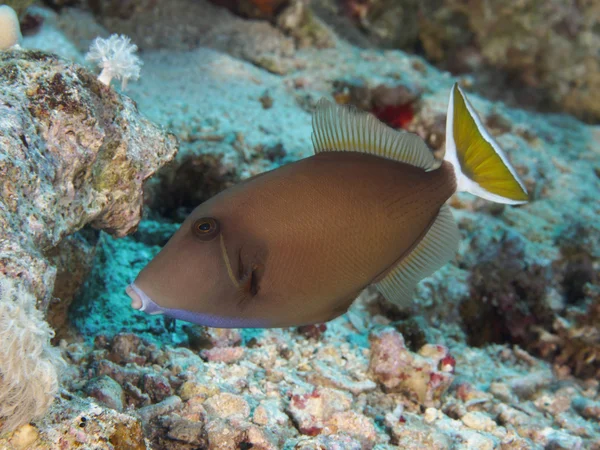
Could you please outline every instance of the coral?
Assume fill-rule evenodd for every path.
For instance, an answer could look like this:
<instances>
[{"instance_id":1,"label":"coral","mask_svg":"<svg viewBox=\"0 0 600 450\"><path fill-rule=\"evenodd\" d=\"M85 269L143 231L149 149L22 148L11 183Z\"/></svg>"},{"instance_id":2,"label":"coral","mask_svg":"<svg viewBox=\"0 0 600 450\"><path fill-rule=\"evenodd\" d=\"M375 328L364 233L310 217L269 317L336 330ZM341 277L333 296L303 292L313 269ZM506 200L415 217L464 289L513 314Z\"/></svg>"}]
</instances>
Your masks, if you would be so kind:
<instances>
[{"instance_id":1,"label":"coral","mask_svg":"<svg viewBox=\"0 0 600 450\"><path fill-rule=\"evenodd\" d=\"M537 339L532 343L532 347L539 352L542 357L552 360L562 374L571 373L579 377L597 379L600 375L600 331L597 326L600 321L600 289L599 285L585 284L582 293L583 297L576 306L571 306L566 309L563 316L557 316L550 327L545 328L539 327L533 328Z\"/></svg>"},{"instance_id":2,"label":"coral","mask_svg":"<svg viewBox=\"0 0 600 450\"><path fill-rule=\"evenodd\" d=\"M442 346L427 344L421 348L417 354L410 352L405 346L403 337L395 329L385 328L370 335L372 348L371 352L370 371L377 380L388 392L403 392L411 399L426 406L439 405L442 396L453 381L453 375L455 364L454 358L449 355L448 349Z\"/></svg>"},{"instance_id":3,"label":"coral","mask_svg":"<svg viewBox=\"0 0 600 450\"><path fill-rule=\"evenodd\" d=\"M474 266L470 275L470 296L461 303L460 310L469 344L479 346L491 343L505 343L528 344L534 336L531 326L535 325L546 327L551 322L553 314L546 302L546 294L551 273L541 266L528 264L525 257L524 242L518 237L505 232L493 248L488 248L480 261Z\"/></svg>"},{"instance_id":4,"label":"coral","mask_svg":"<svg viewBox=\"0 0 600 450\"><path fill-rule=\"evenodd\" d=\"M22 38L21 31L17 14L10 6L4 5L0 5L0 51L8 49L18 44Z\"/></svg>"},{"instance_id":5,"label":"coral","mask_svg":"<svg viewBox=\"0 0 600 450\"><path fill-rule=\"evenodd\" d=\"M512 84L518 84L517 92L528 92L528 101L534 100L534 106L559 108L585 120L596 121L600 118L600 70L597 56L600 46L600 39L595 29L600 11L598 4L594 2L574 2L527 0L516 3L508 3L498 0L484 2L464 2L456 0L436 0L424 3L420 19L421 27L420 34L424 49L430 58L437 61L478 60L480 65L486 65L494 71L502 71L507 79L512 79ZM496 76L491 79L496 83L500 79ZM502 95L501 89L497 88L497 94Z\"/></svg>"},{"instance_id":6,"label":"coral","mask_svg":"<svg viewBox=\"0 0 600 450\"><path fill-rule=\"evenodd\" d=\"M568 112L586 121L595 122L600 118L600 67L597 56L600 49L600 39L596 28L600 11L598 4L592 1L575 2L530 0L508 3L501 0L481 1L447 0L314 0L311 7L339 34L358 46L367 47L399 48L411 53L423 54L435 64L454 73L473 73L475 88L488 98L499 98L510 103L542 110L559 110Z\"/></svg>"},{"instance_id":7,"label":"coral","mask_svg":"<svg viewBox=\"0 0 600 450\"><path fill-rule=\"evenodd\" d=\"M109 38L105 39L98 37L92 44L85 58L89 61L95 62L102 70L98 78L98 80L108 86L114 77L122 81L122 89L126 88L127 82L131 79L135 80L139 78L142 62L136 54L137 46L131 43L129 37L121 35L113 34Z\"/></svg>"},{"instance_id":8,"label":"coral","mask_svg":"<svg viewBox=\"0 0 600 450\"><path fill-rule=\"evenodd\" d=\"M159 182L146 183L147 217L133 234L119 240L101 232L92 271L69 315L79 335L65 334L60 345L69 364L64 371L64 390L45 416L28 425L18 435L0 434L1 449L23 441L32 450L55 448L156 448L167 449L220 448L301 449L330 448L358 449L425 448L599 448L598 384L583 347L572 353L579 336L592 343L595 278L589 276L600 255L596 193L600 187L597 157L599 131L566 116L530 114L472 94L473 103L534 193L534 201L520 208L493 208L464 194L453 197L452 204L463 238L456 260L418 286L413 308L395 311L367 290L344 316L328 323L325 333L317 329L233 330L227 333L165 322L158 316L141 316L130 308L121 289L167 240L191 207L225 186L310 154L310 111L319 98L334 93L339 100L363 102L368 107L410 104L415 117L404 125L442 148L448 89L455 80L467 89L474 87L470 77L455 78L428 65L420 57L396 51L358 49L338 40L336 49L306 48L294 54L297 43L269 21L248 21L200 0L175 0L171 2L94 0L105 5L105 15L95 16L113 31L129 34L144 51L145 69L151 74L129 88L141 111L174 131L182 141L182 154ZM471 281L483 291L500 280L476 282L470 278L479 264L497 271L489 259L498 257L506 275L521 269L532 279L518 276L498 292L520 308L522 299L543 298L553 311L543 329L553 335L547 345L549 365L531 345L541 342L535 327L524 328L532 343L523 349L509 342L472 347L460 325L459 304L470 295ZM97 117L68 96L72 76L67 68L52 86L65 86L66 95L42 80L42 88L27 89L34 98L31 110L47 121L67 111L84 111L90 121ZM35 227L29 234L54 258L48 266L33 257L26 261L40 274L54 266L63 275L88 259L60 257L60 248ZM58 27L101 28L88 12L64 8L58 20L45 20L41 34ZM419 376L419 370L434 376L446 374L456 381L428 406L421 402L414 386L436 398L438 390ZM93 87L108 118L123 119L103 98L120 98L84 71L80 78ZM87 205L99 212L97 198L83 187L74 193L92 200L79 203L81 222L91 228ZM140 143L138 167L153 158L155 136L144 141L144 133L132 139ZM2 86L20 80L21 66L1 67ZM269 68L283 73L275 76L254 63L274 51ZM42 230L51 229L47 216L63 225L65 219L55 214L23 214L44 218ZM2 231L24 223L16 213L0 223ZM73 247L85 250L82 236L73 236L70 224L64 234L75 240ZM98 171L105 167L103 152L91 153ZM100 120L96 126L112 136L124 136ZM125 233L124 216L117 212L113 226ZM501 313L496 310L480 319L490 325ZM575 377L575 361L581 361L583 379ZM552 327L556 318L563 318L560 334ZM122 413L101 404L99 398L112 402ZM44 155L52 161L61 155L44 149ZM502 245L499 237L509 228L514 229ZM111 161L120 161L128 155L119 150ZM80 35L66 33L81 48ZM176 197L188 189L193 193L181 201ZM12 234L8 241L23 242L23 236ZM564 364L558 362L563 350L570 355ZM574 243L563 240L571 235L583 237ZM11 273L31 279L22 268ZM40 163L25 173L39 174ZM116 194L130 199L119 184ZM63 296L75 287L64 283ZM130 209L139 212L138 196ZM50 294L39 303L54 303ZM55 145L68 152L71 147L63 143ZM141 125L127 123L132 133ZM69 203L63 213L71 220ZM279 52L291 43L291 53Z\"/></svg>"},{"instance_id":9,"label":"coral","mask_svg":"<svg viewBox=\"0 0 600 450\"><path fill-rule=\"evenodd\" d=\"M9 50L0 54L0 146L3 150L0 172L3 181L0 190L0 276L18 282L19 296L29 298L39 314L27 306L20 314L29 314L34 324L44 318L53 301L55 282L59 273L57 292L66 296L62 311L53 316L53 323L63 323L68 302L78 288L92 257L94 241L69 237L87 225L104 230L116 236L122 236L134 230L141 216L142 184L161 165L172 158L176 150L174 138L160 130L138 114L132 101L106 89L82 68L50 54L37 51ZM22 377L20 387L23 404L5 396L0 402L2 413L13 408L20 412L7 422L12 426L37 414L48 404L48 395L52 396L51 380L56 377L51 349L38 341L50 337L48 326L25 327L19 338L27 342L26 332L35 334L36 327L42 334L35 338L38 343L39 370L46 375L39 380ZM0 359L0 370L8 380L24 371L40 375L29 367L26 358L13 359ZM40 405L27 405L31 397L37 396L39 387L48 388L46 394L39 396ZM63 272L73 270L73 278L66 282Z\"/></svg>"},{"instance_id":10,"label":"coral","mask_svg":"<svg viewBox=\"0 0 600 450\"><path fill-rule=\"evenodd\" d=\"M44 319L42 312L36 309L36 299L22 283L0 274L0 425L4 428L11 429L45 413L59 388L59 377L57 371L62 368L63 362L58 349L51 347L50 340L53 336L53 332Z\"/></svg>"}]
</instances>

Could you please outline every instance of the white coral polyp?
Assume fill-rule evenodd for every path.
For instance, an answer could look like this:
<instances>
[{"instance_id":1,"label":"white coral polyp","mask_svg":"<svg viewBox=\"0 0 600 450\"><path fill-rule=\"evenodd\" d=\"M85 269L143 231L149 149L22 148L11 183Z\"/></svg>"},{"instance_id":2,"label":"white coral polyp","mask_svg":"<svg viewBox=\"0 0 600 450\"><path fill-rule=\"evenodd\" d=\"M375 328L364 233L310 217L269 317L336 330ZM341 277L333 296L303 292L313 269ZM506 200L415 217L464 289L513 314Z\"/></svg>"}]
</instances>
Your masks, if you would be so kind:
<instances>
[{"instance_id":1,"label":"white coral polyp","mask_svg":"<svg viewBox=\"0 0 600 450\"><path fill-rule=\"evenodd\" d=\"M111 80L115 78L122 81L122 89L126 88L127 82L131 79L135 80L139 78L142 62L136 54L137 46L131 42L129 37L122 35L112 34L108 39L98 38L94 40L85 59L96 63L102 70L98 78L99 81L106 85L110 85Z\"/></svg>"},{"instance_id":2,"label":"white coral polyp","mask_svg":"<svg viewBox=\"0 0 600 450\"><path fill-rule=\"evenodd\" d=\"M0 425L5 429L12 429L44 414L56 395L59 387L57 368L61 367L64 363L58 350L51 345L50 340L54 334L35 305L35 297L24 287L5 277L0 277Z\"/></svg>"},{"instance_id":3,"label":"white coral polyp","mask_svg":"<svg viewBox=\"0 0 600 450\"><path fill-rule=\"evenodd\" d=\"M0 50L6 50L17 45L22 38L19 22L16 12L8 5L0 5Z\"/></svg>"}]
</instances>

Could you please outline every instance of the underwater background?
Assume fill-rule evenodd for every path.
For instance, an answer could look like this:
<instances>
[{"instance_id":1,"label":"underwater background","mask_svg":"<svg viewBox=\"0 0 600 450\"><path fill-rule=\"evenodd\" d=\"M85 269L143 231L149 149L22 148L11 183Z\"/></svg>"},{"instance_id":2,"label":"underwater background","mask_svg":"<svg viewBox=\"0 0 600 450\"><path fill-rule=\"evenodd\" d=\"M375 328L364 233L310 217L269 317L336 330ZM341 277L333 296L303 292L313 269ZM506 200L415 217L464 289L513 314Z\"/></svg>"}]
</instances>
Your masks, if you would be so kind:
<instances>
[{"instance_id":1,"label":"underwater background","mask_svg":"<svg viewBox=\"0 0 600 450\"><path fill-rule=\"evenodd\" d=\"M0 52L0 448L12 449L536 449L600 449L600 3L593 0L425 0L50 0L2 2L18 13L22 38L15 34L5 10L0 10L0 43L15 41ZM214 329L137 312L124 291L197 205L246 178L311 155L311 113L321 96L369 111L391 126L419 134L436 154L444 148L448 93L457 81L526 184L531 201L523 206L498 205L465 193L456 194L449 202L461 233L459 252L451 262L419 284L411 307L399 308L368 287L345 315L323 324L281 329ZM103 73L92 56L96 37L108 39L114 34L128 36L109 41L124 54L113 74Z\"/></svg>"}]
</instances>

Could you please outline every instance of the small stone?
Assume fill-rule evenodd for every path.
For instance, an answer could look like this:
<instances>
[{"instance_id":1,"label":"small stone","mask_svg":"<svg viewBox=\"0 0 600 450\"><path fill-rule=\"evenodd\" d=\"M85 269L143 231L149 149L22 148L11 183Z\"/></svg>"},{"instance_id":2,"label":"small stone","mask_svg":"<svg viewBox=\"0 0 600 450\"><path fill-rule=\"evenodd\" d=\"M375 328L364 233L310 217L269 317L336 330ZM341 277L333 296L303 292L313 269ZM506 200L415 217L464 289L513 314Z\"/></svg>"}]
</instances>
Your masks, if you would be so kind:
<instances>
[{"instance_id":1,"label":"small stone","mask_svg":"<svg viewBox=\"0 0 600 450\"><path fill-rule=\"evenodd\" d=\"M217 347L201 351L201 356L211 362L222 362L229 363L237 361L243 357L244 353L244 347Z\"/></svg>"},{"instance_id":2,"label":"small stone","mask_svg":"<svg viewBox=\"0 0 600 450\"><path fill-rule=\"evenodd\" d=\"M546 435L548 439L545 449L550 450L578 450L583 448L583 443L581 438L571 435L561 430L556 430L548 428L544 430L543 429L542 434Z\"/></svg>"},{"instance_id":3,"label":"small stone","mask_svg":"<svg viewBox=\"0 0 600 450\"><path fill-rule=\"evenodd\" d=\"M276 426L283 427L289 425L289 418L280 407L278 400L264 400L255 408L252 419L254 423L258 425L275 427Z\"/></svg>"},{"instance_id":4,"label":"small stone","mask_svg":"<svg viewBox=\"0 0 600 450\"><path fill-rule=\"evenodd\" d=\"M350 436L342 434L338 435L335 434L331 435L321 435L307 439L303 439L296 444L293 448L295 450L319 450L323 449L332 450L361 450L368 449L371 447L366 447L354 438Z\"/></svg>"},{"instance_id":5,"label":"small stone","mask_svg":"<svg viewBox=\"0 0 600 450\"><path fill-rule=\"evenodd\" d=\"M240 445L244 440L245 436L244 430L238 428L231 424L229 421L221 419L214 419L206 424L206 435L209 443L208 450L236 450L242 448L253 448L248 446L244 447Z\"/></svg>"},{"instance_id":6,"label":"small stone","mask_svg":"<svg viewBox=\"0 0 600 450\"><path fill-rule=\"evenodd\" d=\"M180 407L182 402L180 397L176 396L172 396L163 400L162 402L144 407L137 410L137 413L144 422L147 422L152 419L159 416L167 414L175 410Z\"/></svg>"},{"instance_id":7,"label":"small stone","mask_svg":"<svg viewBox=\"0 0 600 450\"><path fill-rule=\"evenodd\" d=\"M245 438L243 441L242 445L246 445L248 449L274 450L278 450L280 447L275 445L274 441L276 440L271 435L267 429L260 428L256 426L250 426L245 432ZM241 446L237 448L245 448Z\"/></svg>"},{"instance_id":8,"label":"small stone","mask_svg":"<svg viewBox=\"0 0 600 450\"><path fill-rule=\"evenodd\" d=\"M116 423L115 428L109 438L109 441L115 449L130 450L145 450L146 448L143 430L141 424L138 420L127 420Z\"/></svg>"},{"instance_id":9,"label":"small stone","mask_svg":"<svg viewBox=\"0 0 600 450\"><path fill-rule=\"evenodd\" d=\"M423 419L426 423L433 423L438 417L438 410L435 408L430 407L426 409L424 414Z\"/></svg>"},{"instance_id":10,"label":"small stone","mask_svg":"<svg viewBox=\"0 0 600 450\"><path fill-rule=\"evenodd\" d=\"M122 411L125 400L125 396L122 387L114 380L108 376L101 376L91 380L86 387L86 391L88 395L94 398L104 405L118 411Z\"/></svg>"},{"instance_id":11,"label":"small stone","mask_svg":"<svg viewBox=\"0 0 600 450\"><path fill-rule=\"evenodd\" d=\"M211 328L190 326L186 326L184 330L187 334L190 342L190 346L195 349L206 349L227 347L231 347L239 345L241 341L241 335L237 329L229 329Z\"/></svg>"},{"instance_id":12,"label":"small stone","mask_svg":"<svg viewBox=\"0 0 600 450\"><path fill-rule=\"evenodd\" d=\"M449 358L448 350L445 346L425 344L416 354L407 349L402 335L392 328L385 328L370 335L371 351L370 370L376 380L387 390L391 392L403 392L425 406L439 406L441 397L452 383L454 367L454 359Z\"/></svg>"},{"instance_id":13,"label":"small stone","mask_svg":"<svg viewBox=\"0 0 600 450\"><path fill-rule=\"evenodd\" d=\"M10 440L11 445L17 450L30 448L35 442L39 436L38 430L34 426L27 424L22 426L15 430Z\"/></svg>"},{"instance_id":14,"label":"small stone","mask_svg":"<svg viewBox=\"0 0 600 450\"><path fill-rule=\"evenodd\" d=\"M238 395L227 393L221 393L211 397L204 402L204 406L209 416L216 418L226 419L227 418L238 418L245 419L249 417L250 413L250 407L247 401L242 397Z\"/></svg>"},{"instance_id":15,"label":"small stone","mask_svg":"<svg viewBox=\"0 0 600 450\"><path fill-rule=\"evenodd\" d=\"M159 402L172 394L172 389L169 382L167 378L159 374L148 373L144 375L142 381L144 390L155 402Z\"/></svg>"},{"instance_id":16,"label":"small stone","mask_svg":"<svg viewBox=\"0 0 600 450\"><path fill-rule=\"evenodd\" d=\"M167 436L172 439L196 446L206 446L206 442L204 438L204 427L202 422L196 422L177 417L178 416L171 416L167 422L168 429Z\"/></svg>"},{"instance_id":17,"label":"small stone","mask_svg":"<svg viewBox=\"0 0 600 450\"><path fill-rule=\"evenodd\" d=\"M510 388L506 383L498 382L492 382L489 388L489 392L501 401L507 403L514 403L517 401L516 397L512 392Z\"/></svg>"},{"instance_id":18,"label":"small stone","mask_svg":"<svg viewBox=\"0 0 600 450\"><path fill-rule=\"evenodd\" d=\"M323 430L326 421L330 419L335 413L342 412L350 409L352 402L352 398L349 394L335 389L318 387L309 393L292 395L288 407L288 412L292 417L301 433L311 436L315 436Z\"/></svg>"},{"instance_id":19,"label":"small stone","mask_svg":"<svg viewBox=\"0 0 600 450\"><path fill-rule=\"evenodd\" d=\"M364 448L370 448L377 442L377 433L373 422L365 416L354 411L343 411L345 412L336 413L332 415L331 419L327 422L327 426L333 429L335 434L340 433L344 433L352 437L361 442Z\"/></svg>"},{"instance_id":20,"label":"small stone","mask_svg":"<svg viewBox=\"0 0 600 450\"><path fill-rule=\"evenodd\" d=\"M583 417L587 419L595 420L600 422L600 402L596 401L583 397L579 396L574 399L572 404L575 410Z\"/></svg>"},{"instance_id":21,"label":"small stone","mask_svg":"<svg viewBox=\"0 0 600 450\"><path fill-rule=\"evenodd\" d=\"M495 429L497 425L487 414L476 411L466 413L461 419L462 421L467 427L480 431L487 431L489 432Z\"/></svg>"},{"instance_id":22,"label":"small stone","mask_svg":"<svg viewBox=\"0 0 600 450\"><path fill-rule=\"evenodd\" d=\"M202 397L204 400L219 393L218 387L211 385L205 385L195 381L190 380L183 383L179 390L179 395L183 401L187 401L194 397Z\"/></svg>"},{"instance_id":23,"label":"small stone","mask_svg":"<svg viewBox=\"0 0 600 450\"><path fill-rule=\"evenodd\" d=\"M117 363L132 362L133 360L132 356L137 356L138 351L137 351L141 343L141 339L137 335L130 333L119 333L113 338L111 345L111 350L109 355L109 359Z\"/></svg>"}]
</instances>

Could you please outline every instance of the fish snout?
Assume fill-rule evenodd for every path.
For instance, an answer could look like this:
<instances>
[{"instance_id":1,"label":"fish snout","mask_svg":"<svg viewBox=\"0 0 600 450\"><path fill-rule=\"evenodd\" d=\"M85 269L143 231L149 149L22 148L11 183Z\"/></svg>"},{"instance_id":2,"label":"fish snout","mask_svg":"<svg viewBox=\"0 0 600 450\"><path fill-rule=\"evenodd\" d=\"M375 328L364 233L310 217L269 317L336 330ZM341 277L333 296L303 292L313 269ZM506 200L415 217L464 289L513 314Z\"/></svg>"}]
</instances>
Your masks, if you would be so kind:
<instances>
[{"instance_id":1,"label":"fish snout","mask_svg":"<svg viewBox=\"0 0 600 450\"><path fill-rule=\"evenodd\" d=\"M138 293L135 285L132 283L133 284L126 286L126 291L127 295L131 298L131 306L132 308L137 310L141 309L143 305L143 301L141 296Z\"/></svg>"},{"instance_id":2,"label":"fish snout","mask_svg":"<svg viewBox=\"0 0 600 450\"><path fill-rule=\"evenodd\" d=\"M164 309L153 301L148 295L134 283L132 283L126 288L126 292L131 299L131 305L134 309L145 312L152 315L159 314L163 314Z\"/></svg>"}]
</instances>

